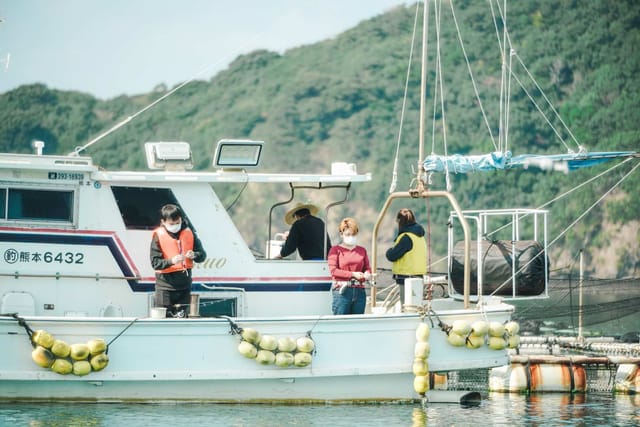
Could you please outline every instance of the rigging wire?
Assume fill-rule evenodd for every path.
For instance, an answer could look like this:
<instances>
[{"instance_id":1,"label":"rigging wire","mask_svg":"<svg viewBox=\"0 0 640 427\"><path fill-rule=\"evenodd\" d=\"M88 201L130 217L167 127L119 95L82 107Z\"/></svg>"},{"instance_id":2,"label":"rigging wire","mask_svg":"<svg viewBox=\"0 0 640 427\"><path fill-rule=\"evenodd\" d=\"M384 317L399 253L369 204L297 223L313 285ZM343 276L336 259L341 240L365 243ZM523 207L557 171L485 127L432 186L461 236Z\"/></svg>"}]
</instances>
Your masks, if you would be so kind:
<instances>
[{"instance_id":1,"label":"rigging wire","mask_svg":"<svg viewBox=\"0 0 640 427\"><path fill-rule=\"evenodd\" d=\"M68 155L77 156L85 150L125 125L138 116L142 114L175 93L183 87L195 80L197 76L195 76L190 79L180 84L156 100L141 109L132 115L127 117L126 119L118 123L114 126L96 137L83 146L77 147Z\"/></svg>"},{"instance_id":2,"label":"rigging wire","mask_svg":"<svg viewBox=\"0 0 640 427\"><path fill-rule=\"evenodd\" d=\"M392 179L389 190L389 193L393 193L397 186L398 165L399 157L399 151L401 139L407 100L408 96L408 90L410 78L411 67L416 36L417 34L417 26L419 17L420 3L416 3L416 8L412 38L409 56L409 62L406 75L404 93L402 104L400 120L393 168Z\"/></svg>"},{"instance_id":3,"label":"rigging wire","mask_svg":"<svg viewBox=\"0 0 640 427\"><path fill-rule=\"evenodd\" d=\"M565 234L588 213L603 200L629 176L640 166L640 161L628 172L621 178L599 198L577 218L556 237L549 245L550 246L554 244L558 240Z\"/></svg>"},{"instance_id":4,"label":"rigging wire","mask_svg":"<svg viewBox=\"0 0 640 427\"><path fill-rule=\"evenodd\" d=\"M537 207L536 209L543 209L556 202L568 196L572 193L587 185L605 175L611 172L615 169L623 165L628 162L633 160L633 158L629 158L625 159L619 163L613 165L607 169L594 176L559 195ZM491 232L490 231L485 235L489 237L506 228L511 227L512 222L508 222L502 226L497 228ZM526 214L521 218L525 218L530 214Z\"/></svg>"},{"instance_id":5,"label":"rigging wire","mask_svg":"<svg viewBox=\"0 0 640 427\"><path fill-rule=\"evenodd\" d=\"M547 246L547 248L552 246L559 240L585 216L601 202L639 167L640 167L640 163L638 163L622 177L578 217L556 236ZM493 296L513 279L513 277L521 272L525 269L540 256L546 252L540 252L525 264L521 266L521 267L494 290L490 295Z\"/></svg>"},{"instance_id":6,"label":"rigging wire","mask_svg":"<svg viewBox=\"0 0 640 427\"><path fill-rule=\"evenodd\" d=\"M229 54L221 56L219 59L203 67L190 78L181 83L156 100L152 102L99 135L82 146L75 148L73 152L69 153L69 156L77 156L88 148L133 120L135 118L152 108L185 86L193 82L199 78L205 73L209 73L213 70L218 68L221 64L226 63L233 59L234 54L230 49ZM244 52L249 50L254 43L262 38L266 32L266 28L252 37L238 49L236 51ZM285 17L292 16L295 18L297 11L292 10Z\"/></svg>"},{"instance_id":7,"label":"rigging wire","mask_svg":"<svg viewBox=\"0 0 640 427\"><path fill-rule=\"evenodd\" d=\"M441 44L441 19L442 17L441 2L438 2L434 7L436 18L435 20L436 24L436 60L437 64L436 71L437 74L436 81L440 90L433 93L439 93L441 115L443 144L445 155L448 153L446 117L444 102L444 83L442 77ZM445 165L445 170L446 186L447 192L451 190L450 172L447 165ZM434 124L435 122L435 107L434 109Z\"/></svg>"},{"instance_id":8,"label":"rigging wire","mask_svg":"<svg viewBox=\"0 0 640 427\"><path fill-rule=\"evenodd\" d=\"M564 129L571 137L571 138L575 143L580 151L582 151L582 147L574 135L569 127L564 121L544 92L528 69L518 54L514 51L513 57L514 55L518 61L543 97L555 115L562 124Z\"/></svg>"},{"instance_id":9,"label":"rigging wire","mask_svg":"<svg viewBox=\"0 0 640 427\"><path fill-rule=\"evenodd\" d=\"M496 0L496 6L500 13L500 18L503 24L502 41L500 38L500 33L492 1L490 0L489 3L497 41L499 48L501 59L501 78L499 108L499 151L504 153L508 151L508 140L509 118L511 90L511 79L512 73L510 64L507 78L507 63L506 56L508 36L506 18L506 0L504 0L504 9L500 8L499 0ZM510 54L512 52L510 40L509 41ZM509 65L511 62L511 55L509 55Z\"/></svg>"},{"instance_id":10,"label":"rigging wire","mask_svg":"<svg viewBox=\"0 0 640 427\"><path fill-rule=\"evenodd\" d=\"M453 2L449 2L452 14L453 19L460 44L471 81L477 101L483 117L484 121L489 133L490 137L495 149L498 150L492 131L481 100L475 79L473 74L468 56L465 48L460 29L455 13Z\"/></svg>"},{"instance_id":11,"label":"rigging wire","mask_svg":"<svg viewBox=\"0 0 640 427\"><path fill-rule=\"evenodd\" d=\"M504 137L504 152L507 152L509 149L509 125L510 117L511 89L512 75L513 75L511 66L512 62L513 53L515 52L512 48L510 40L509 41L509 45L508 66L509 72L505 82L506 86L506 109L504 120L505 120ZM506 51L508 36L507 24L506 9L507 0L504 0L504 11L505 11L503 19L504 25L504 29L503 33L505 50Z\"/></svg>"},{"instance_id":12,"label":"rigging wire","mask_svg":"<svg viewBox=\"0 0 640 427\"><path fill-rule=\"evenodd\" d=\"M417 184L416 188L421 190L424 188L423 181L423 175L424 169L422 165L424 158L424 138L425 134L424 130L425 120L425 99L427 83L428 40L429 29L428 24L428 9L429 1L425 0L423 10L422 46L421 59L420 87L419 132L418 160L417 165L418 170L416 176Z\"/></svg>"},{"instance_id":13,"label":"rigging wire","mask_svg":"<svg viewBox=\"0 0 640 427\"><path fill-rule=\"evenodd\" d=\"M558 137L561 143L564 145L568 152L572 152L556 128L551 122L547 116L542 110L538 104L529 92L524 86L524 85L521 81L517 76L518 75L513 74L515 80L517 81L521 88L529 98L532 103L536 108L553 131Z\"/></svg>"},{"instance_id":14,"label":"rigging wire","mask_svg":"<svg viewBox=\"0 0 640 427\"><path fill-rule=\"evenodd\" d=\"M551 110L562 125L564 130L567 132L578 148L580 152L584 150L573 133L571 131L569 127L562 118L549 99L544 91L524 63L521 57L517 54L516 50L511 48L511 51L510 58L515 56L519 63L542 96ZM573 152L566 144L554 127L549 121L533 99L533 98L524 88L523 84L516 78L516 79L529 98L534 104L538 110L545 118L563 144L567 148L568 152ZM511 47L512 45L509 33L505 31L505 42ZM496 4L500 12L501 16L505 15L501 8L498 0L496 0ZM513 71L510 63L508 72L513 73ZM506 0L505 1L504 11L506 11ZM492 14L493 12L493 6L492 8Z\"/></svg>"}]
</instances>

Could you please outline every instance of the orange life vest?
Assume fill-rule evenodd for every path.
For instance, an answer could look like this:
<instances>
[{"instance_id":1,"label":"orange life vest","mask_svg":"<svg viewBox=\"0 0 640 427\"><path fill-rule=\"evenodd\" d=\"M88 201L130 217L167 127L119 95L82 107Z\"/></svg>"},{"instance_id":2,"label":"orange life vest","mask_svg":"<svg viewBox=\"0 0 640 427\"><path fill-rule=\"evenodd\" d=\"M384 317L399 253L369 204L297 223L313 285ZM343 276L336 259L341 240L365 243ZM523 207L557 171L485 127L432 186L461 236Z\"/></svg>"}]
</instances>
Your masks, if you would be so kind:
<instances>
[{"instance_id":1,"label":"orange life vest","mask_svg":"<svg viewBox=\"0 0 640 427\"><path fill-rule=\"evenodd\" d=\"M177 239L173 238L162 225L154 230L154 233L158 238L160 249L165 259L170 259L179 254L185 255L188 250L193 250L194 244L194 236L192 231L188 228L181 230ZM155 270L159 273L169 273L193 268L193 260L185 257L184 261L180 264L175 264L163 270Z\"/></svg>"}]
</instances>

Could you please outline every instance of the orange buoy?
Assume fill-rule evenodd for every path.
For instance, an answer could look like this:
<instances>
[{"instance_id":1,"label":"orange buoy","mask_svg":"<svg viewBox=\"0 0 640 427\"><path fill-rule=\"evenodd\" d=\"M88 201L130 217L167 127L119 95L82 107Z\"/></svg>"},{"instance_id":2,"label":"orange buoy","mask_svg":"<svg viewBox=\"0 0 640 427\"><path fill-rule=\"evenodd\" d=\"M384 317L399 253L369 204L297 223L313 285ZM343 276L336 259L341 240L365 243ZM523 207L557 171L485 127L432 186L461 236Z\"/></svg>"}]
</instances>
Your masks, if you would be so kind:
<instances>
[{"instance_id":1,"label":"orange buoy","mask_svg":"<svg viewBox=\"0 0 640 427\"><path fill-rule=\"evenodd\" d=\"M447 390L448 382L448 377L446 373L441 374L433 372L430 372L429 374L430 390Z\"/></svg>"},{"instance_id":2,"label":"orange buoy","mask_svg":"<svg viewBox=\"0 0 640 427\"><path fill-rule=\"evenodd\" d=\"M561 364L549 364L537 363L527 364L515 363L510 365L491 369L489 377L489 390L499 392L586 392L586 373L583 365Z\"/></svg>"}]
</instances>

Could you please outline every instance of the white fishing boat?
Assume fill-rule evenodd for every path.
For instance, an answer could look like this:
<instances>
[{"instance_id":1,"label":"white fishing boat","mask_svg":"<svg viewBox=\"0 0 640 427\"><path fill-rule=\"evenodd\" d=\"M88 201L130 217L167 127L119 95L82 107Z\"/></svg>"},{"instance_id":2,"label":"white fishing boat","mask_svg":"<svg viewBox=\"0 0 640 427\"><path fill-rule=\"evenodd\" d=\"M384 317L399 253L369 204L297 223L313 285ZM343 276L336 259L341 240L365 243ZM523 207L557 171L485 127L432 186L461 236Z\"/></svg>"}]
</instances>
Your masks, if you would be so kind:
<instances>
[{"instance_id":1,"label":"white fishing boat","mask_svg":"<svg viewBox=\"0 0 640 427\"><path fill-rule=\"evenodd\" d=\"M141 172L100 170L87 156L0 155L0 178L3 201L0 251L3 255L0 288L0 338L4 350L0 358L0 397L9 400L56 399L99 401L125 400L146 401L187 399L234 402L267 401L325 401L410 400L420 397L413 387L416 329L421 323L431 326L429 368L434 372L504 365L507 353L484 345L477 349L451 346L441 325L453 325L454 321L508 321L513 308L497 299L473 306L451 299L430 302L431 312L400 312L374 309L375 314L336 316L331 314L330 278L326 261L279 260L254 257L211 185L244 182L291 187L292 195L297 186L348 186L370 181L371 175L352 172L333 174L263 174L225 167L209 173L180 170L190 161L187 143L160 143L147 145L150 166L167 170ZM198 301L188 318L157 319L151 316L154 274L149 262L149 246L152 230L158 224L157 209L167 202L180 204L208 252L208 259L194 267L193 300ZM84 375L63 375L33 362L32 355L40 329L69 344L101 339L107 344L108 366ZM240 332L252 329L276 339L310 337L313 341L312 360L307 366L262 364L239 353ZM262 142L220 141L217 154L218 167L229 161L257 165ZM263 212L262 222L269 223L269 212ZM423 304L421 291L417 304Z\"/></svg>"},{"instance_id":2,"label":"white fishing boat","mask_svg":"<svg viewBox=\"0 0 640 427\"><path fill-rule=\"evenodd\" d=\"M0 346L5 349L0 356L0 399L7 400L138 401L192 400L231 402L409 401L423 397L431 378L429 373L500 366L507 362L506 341L500 332L499 344L489 343L488 324L500 327L510 320L514 308L496 297L473 303L469 299L469 270L465 274L465 293L458 298L423 299L426 278L408 280L407 301L377 301L375 279L372 284L370 307L363 315L332 315L331 310L331 280L326 260L272 259L278 243L272 225L275 208L295 202L298 190L334 188L344 192L344 198L328 202L324 210L325 220L332 208L348 200L351 186L371 181L371 174L358 174L355 165L340 163L327 166L327 174L260 173L260 155L270 144L247 140L222 140L217 144L212 171L194 171L188 142L147 143L144 149L150 171L105 171L78 151L66 156L42 154L44 144L36 142L34 154L4 154L0 156L0 252L4 258L0 268ZM164 318L153 305L155 275L149 261L149 245L153 229L159 225L159 208L169 202L180 206L208 252L207 260L195 265L188 318ZM218 196L214 187L241 184L279 186L291 195L288 200L273 200L270 209L256 213L255 220L266 225L265 254L256 256ZM424 191L421 179L418 197L445 196L457 212L461 211L452 194ZM481 326L474 344L466 346L466 338L474 321ZM76 353L55 348L54 339L76 348ZM371 259L376 260L376 223ZM393 194L390 199L408 196L410 192ZM380 222L389 204L380 212Z\"/></svg>"},{"instance_id":3,"label":"white fishing boat","mask_svg":"<svg viewBox=\"0 0 640 427\"><path fill-rule=\"evenodd\" d=\"M332 315L331 310L331 278L325 260L271 259L276 246L275 211L299 200L301 191L322 191L327 188L342 190L345 196L326 203L320 215L326 220L337 204L348 203L351 187L371 181L371 174L358 174L356 166L339 162L325 167L328 173L260 173L260 155L269 148L268 142L235 139L218 141L211 170L191 170L194 163L189 145L183 142L147 143L144 149L150 171L105 171L79 150L69 155L42 155L42 144L36 144L34 154L0 154L0 254L0 399L6 401L44 400L97 401L328 402L414 401L423 397L435 373L496 367L508 364L508 347L518 346L517 326L510 322L514 307L494 292L505 285L471 273L473 247L481 252L484 219L498 212L463 212L451 191L430 189L425 178L428 164L418 170L413 188L390 194L373 227L370 256L374 273L378 273L378 231L392 202L399 199L444 199L451 204L451 248L462 247L462 269L455 284L451 274L444 278L447 294L437 299L430 290L436 278L428 277L406 280L405 301L382 299L375 274L371 284L369 309L362 315ZM179 204L207 251L207 260L194 266L192 296L187 318L163 318L153 306L154 273L148 258L152 233L159 223L159 208L167 203ZM216 191L223 186L245 185L276 186L289 195L288 200L272 200L264 211L251 212L269 231L264 235L265 253L255 255ZM509 209L499 212L512 219L513 241L520 240L519 221L533 217L535 234L522 239L539 243L541 249L533 259L544 260L534 289L544 295L547 280L545 211ZM511 299L521 297L515 258L511 255L508 294ZM71 356L52 348L56 339L77 347ZM422 130L418 160L423 160Z\"/></svg>"}]
</instances>

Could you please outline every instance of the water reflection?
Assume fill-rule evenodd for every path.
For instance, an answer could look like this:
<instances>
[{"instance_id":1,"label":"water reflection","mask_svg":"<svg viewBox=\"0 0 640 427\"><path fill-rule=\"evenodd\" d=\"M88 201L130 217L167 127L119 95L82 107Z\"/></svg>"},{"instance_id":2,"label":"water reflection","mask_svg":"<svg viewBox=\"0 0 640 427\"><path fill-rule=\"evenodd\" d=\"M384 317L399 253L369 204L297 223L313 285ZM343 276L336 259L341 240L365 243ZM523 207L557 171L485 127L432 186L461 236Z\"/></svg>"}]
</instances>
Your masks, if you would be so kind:
<instances>
[{"instance_id":1,"label":"water reflection","mask_svg":"<svg viewBox=\"0 0 640 427\"><path fill-rule=\"evenodd\" d=\"M426 404L420 407L414 407L411 416L411 427L440 426L509 426L514 425L539 426L561 425L582 426L640 426L640 395L614 395L606 393L584 393L566 394L556 393L530 394L488 393L480 405L475 407L451 404Z\"/></svg>"},{"instance_id":2,"label":"water reflection","mask_svg":"<svg viewBox=\"0 0 640 427\"><path fill-rule=\"evenodd\" d=\"M549 393L528 395L500 393L487 393L478 405L469 406L452 403L429 403L409 405L380 404L376 405L278 405L168 404L12 404L0 403L0 426L9 425L19 427L115 426L122 425L133 427L155 425L192 425L250 427L280 426L330 426L335 427L361 425L372 427L410 426L414 427L439 426L551 426L560 425L583 426L640 426L640 395L615 395L608 393L553 394Z\"/></svg>"}]
</instances>

